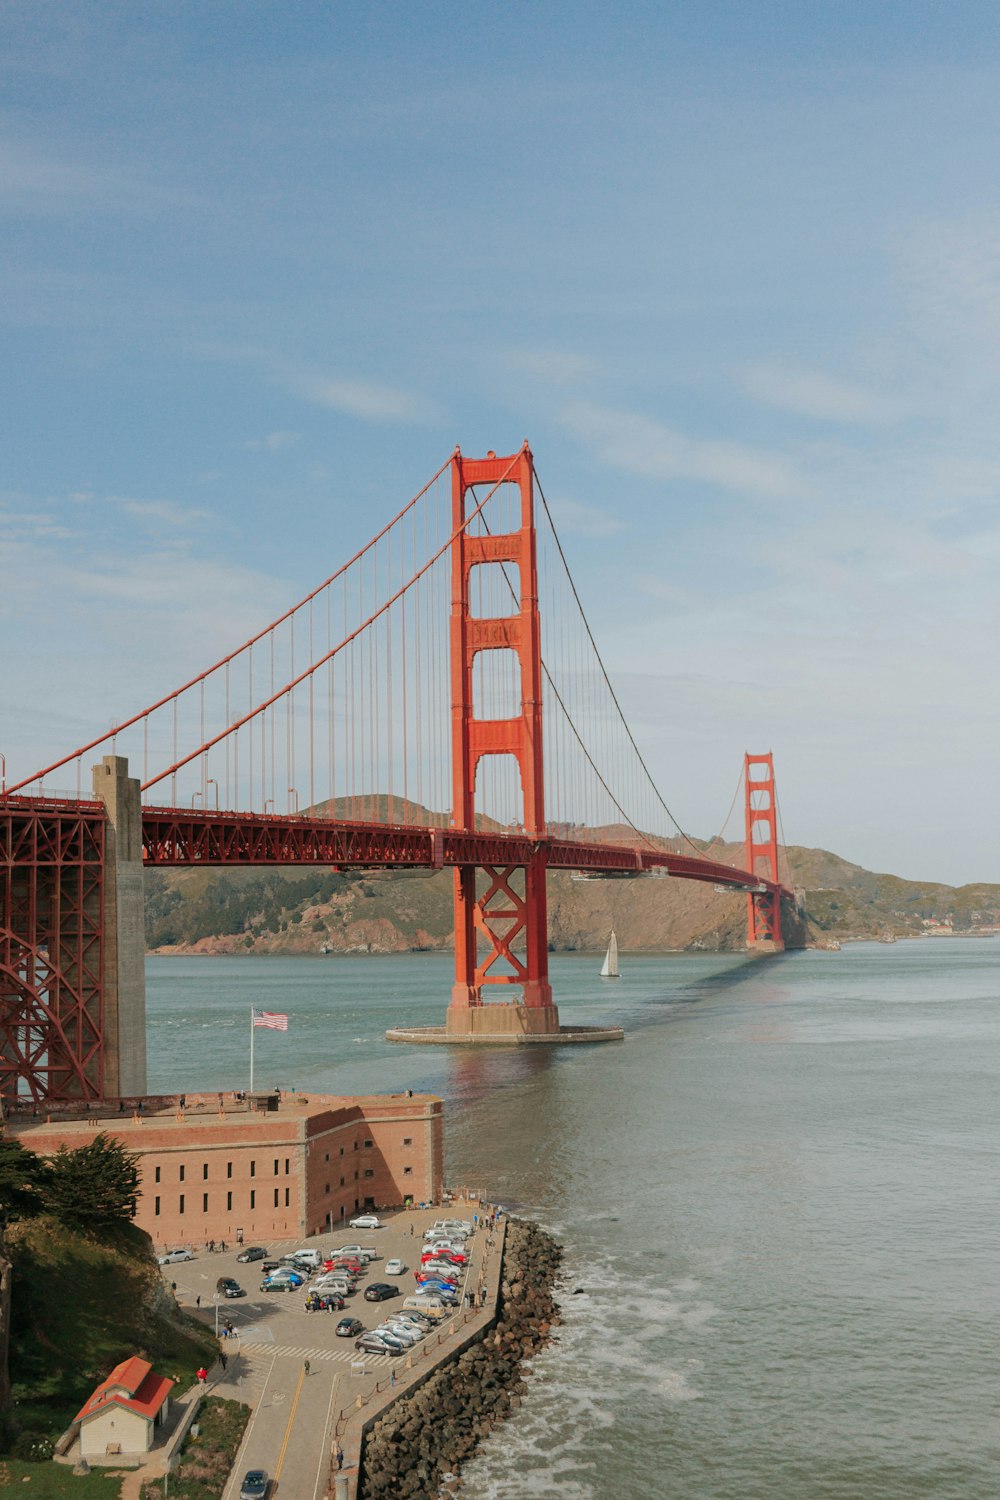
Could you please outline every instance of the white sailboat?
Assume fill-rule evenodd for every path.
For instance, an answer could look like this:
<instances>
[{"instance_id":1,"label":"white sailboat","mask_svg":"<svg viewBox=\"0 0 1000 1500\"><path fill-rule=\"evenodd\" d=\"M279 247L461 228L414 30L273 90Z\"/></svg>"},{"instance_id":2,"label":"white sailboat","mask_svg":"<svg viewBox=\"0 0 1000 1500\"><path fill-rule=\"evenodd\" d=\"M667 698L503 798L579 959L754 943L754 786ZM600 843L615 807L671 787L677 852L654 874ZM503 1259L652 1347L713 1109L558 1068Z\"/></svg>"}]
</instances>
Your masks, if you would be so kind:
<instances>
[{"instance_id":1,"label":"white sailboat","mask_svg":"<svg viewBox=\"0 0 1000 1500\"><path fill-rule=\"evenodd\" d=\"M600 977L611 978L619 978L617 939L614 930L612 929L605 959L600 972Z\"/></svg>"}]
</instances>

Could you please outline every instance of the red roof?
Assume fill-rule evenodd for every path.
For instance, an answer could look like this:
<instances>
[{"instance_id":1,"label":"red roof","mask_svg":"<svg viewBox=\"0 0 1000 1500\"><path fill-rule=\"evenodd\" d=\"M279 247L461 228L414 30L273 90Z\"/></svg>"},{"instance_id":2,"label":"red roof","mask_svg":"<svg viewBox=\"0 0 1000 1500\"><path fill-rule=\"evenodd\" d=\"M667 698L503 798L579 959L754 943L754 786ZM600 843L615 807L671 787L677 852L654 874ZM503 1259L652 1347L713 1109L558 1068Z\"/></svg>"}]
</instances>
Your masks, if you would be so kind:
<instances>
[{"instance_id":1,"label":"red roof","mask_svg":"<svg viewBox=\"0 0 1000 1500\"><path fill-rule=\"evenodd\" d=\"M170 1378L155 1375L149 1362L134 1355L119 1364L93 1393L78 1413L74 1421L81 1422L93 1416L111 1402L148 1419L154 1418L175 1383Z\"/></svg>"}]
</instances>

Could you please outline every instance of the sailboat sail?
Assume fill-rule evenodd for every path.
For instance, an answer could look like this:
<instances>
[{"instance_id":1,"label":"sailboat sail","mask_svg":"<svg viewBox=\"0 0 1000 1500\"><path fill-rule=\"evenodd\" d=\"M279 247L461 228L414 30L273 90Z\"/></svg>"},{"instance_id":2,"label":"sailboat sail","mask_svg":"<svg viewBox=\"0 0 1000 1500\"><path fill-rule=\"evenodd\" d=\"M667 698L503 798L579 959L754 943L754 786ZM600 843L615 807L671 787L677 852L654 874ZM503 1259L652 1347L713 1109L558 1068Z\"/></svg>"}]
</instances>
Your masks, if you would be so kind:
<instances>
[{"instance_id":1,"label":"sailboat sail","mask_svg":"<svg viewBox=\"0 0 1000 1500\"><path fill-rule=\"evenodd\" d=\"M619 978L617 939L614 930L612 930L606 956L600 972L600 977L613 978Z\"/></svg>"}]
</instances>

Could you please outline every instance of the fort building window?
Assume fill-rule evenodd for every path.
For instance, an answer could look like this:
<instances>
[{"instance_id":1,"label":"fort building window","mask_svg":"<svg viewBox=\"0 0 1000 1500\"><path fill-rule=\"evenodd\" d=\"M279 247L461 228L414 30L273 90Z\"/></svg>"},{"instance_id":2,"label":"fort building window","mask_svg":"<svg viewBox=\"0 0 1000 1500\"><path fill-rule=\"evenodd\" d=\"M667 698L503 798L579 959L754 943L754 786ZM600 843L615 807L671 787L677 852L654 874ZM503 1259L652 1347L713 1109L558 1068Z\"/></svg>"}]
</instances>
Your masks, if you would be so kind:
<instances>
[{"instance_id":1,"label":"fort building window","mask_svg":"<svg viewBox=\"0 0 1000 1500\"><path fill-rule=\"evenodd\" d=\"M203 1193L203 1212L207 1214L209 1210L209 1197L208 1193Z\"/></svg>"},{"instance_id":2,"label":"fort building window","mask_svg":"<svg viewBox=\"0 0 1000 1500\"><path fill-rule=\"evenodd\" d=\"M288 1175L290 1170L290 1159L285 1157L284 1164L284 1169L285 1175Z\"/></svg>"},{"instance_id":3,"label":"fort building window","mask_svg":"<svg viewBox=\"0 0 1000 1500\"><path fill-rule=\"evenodd\" d=\"M369 1168L364 1170L364 1178L372 1178L374 1175L374 1169Z\"/></svg>"},{"instance_id":4,"label":"fort building window","mask_svg":"<svg viewBox=\"0 0 1000 1500\"><path fill-rule=\"evenodd\" d=\"M179 1197L179 1214L183 1215L185 1210L185 1195L181 1194Z\"/></svg>"},{"instance_id":5,"label":"fort building window","mask_svg":"<svg viewBox=\"0 0 1000 1500\"><path fill-rule=\"evenodd\" d=\"M286 1187L285 1192L285 1205L287 1208L290 1204L290 1189Z\"/></svg>"},{"instance_id":6,"label":"fort building window","mask_svg":"<svg viewBox=\"0 0 1000 1500\"><path fill-rule=\"evenodd\" d=\"M329 1164L330 1158L329 1152L326 1152L324 1160L325 1164Z\"/></svg>"},{"instance_id":7,"label":"fort building window","mask_svg":"<svg viewBox=\"0 0 1000 1500\"><path fill-rule=\"evenodd\" d=\"M372 1139L364 1139L363 1145L365 1149L371 1149L374 1143Z\"/></svg>"},{"instance_id":8,"label":"fort building window","mask_svg":"<svg viewBox=\"0 0 1000 1500\"><path fill-rule=\"evenodd\" d=\"M279 1159L275 1158L273 1163L274 1175L279 1175Z\"/></svg>"},{"instance_id":9,"label":"fort building window","mask_svg":"<svg viewBox=\"0 0 1000 1500\"><path fill-rule=\"evenodd\" d=\"M252 1211L255 1207L255 1191L251 1189L250 1194L250 1208Z\"/></svg>"},{"instance_id":10,"label":"fort building window","mask_svg":"<svg viewBox=\"0 0 1000 1500\"><path fill-rule=\"evenodd\" d=\"M403 1169L403 1175L412 1175L413 1168L410 1166L405 1166Z\"/></svg>"},{"instance_id":11,"label":"fort building window","mask_svg":"<svg viewBox=\"0 0 1000 1500\"><path fill-rule=\"evenodd\" d=\"M209 1172L209 1167L207 1162L203 1164L203 1180L208 1180Z\"/></svg>"},{"instance_id":12,"label":"fort building window","mask_svg":"<svg viewBox=\"0 0 1000 1500\"><path fill-rule=\"evenodd\" d=\"M161 1170L160 1166L155 1166L155 1182L159 1183L161 1179Z\"/></svg>"},{"instance_id":13,"label":"fort building window","mask_svg":"<svg viewBox=\"0 0 1000 1500\"><path fill-rule=\"evenodd\" d=\"M412 1146L412 1137L403 1137L403 1146Z\"/></svg>"},{"instance_id":14,"label":"fort building window","mask_svg":"<svg viewBox=\"0 0 1000 1500\"><path fill-rule=\"evenodd\" d=\"M231 1179L233 1175L233 1164L231 1161L227 1163L227 1178Z\"/></svg>"},{"instance_id":15,"label":"fort building window","mask_svg":"<svg viewBox=\"0 0 1000 1500\"><path fill-rule=\"evenodd\" d=\"M179 1181L183 1182L185 1179L185 1167L182 1163L179 1168Z\"/></svg>"},{"instance_id":16,"label":"fort building window","mask_svg":"<svg viewBox=\"0 0 1000 1500\"><path fill-rule=\"evenodd\" d=\"M256 1165L255 1160L250 1160L250 1172L249 1174L251 1178L255 1177L255 1169Z\"/></svg>"},{"instance_id":17,"label":"fort building window","mask_svg":"<svg viewBox=\"0 0 1000 1500\"><path fill-rule=\"evenodd\" d=\"M233 1196L231 1191L227 1191L227 1210L231 1211L233 1206L232 1201Z\"/></svg>"},{"instance_id":18,"label":"fort building window","mask_svg":"<svg viewBox=\"0 0 1000 1500\"><path fill-rule=\"evenodd\" d=\"M274 1190L274 1207L279 1207L279 1197L280 1191L277 1187Z\"/></svg>"},{"instance_id":19,"label":"fort building window","mask_svg":"<svg viewBox=\"0 0 1000 1500\"><path fill-rule=\"evenodd\" d=\"M154 1212L155 1216L160 1216L160 1197L156 1196L154 1200Z\"/></svg>"}]
</instances>

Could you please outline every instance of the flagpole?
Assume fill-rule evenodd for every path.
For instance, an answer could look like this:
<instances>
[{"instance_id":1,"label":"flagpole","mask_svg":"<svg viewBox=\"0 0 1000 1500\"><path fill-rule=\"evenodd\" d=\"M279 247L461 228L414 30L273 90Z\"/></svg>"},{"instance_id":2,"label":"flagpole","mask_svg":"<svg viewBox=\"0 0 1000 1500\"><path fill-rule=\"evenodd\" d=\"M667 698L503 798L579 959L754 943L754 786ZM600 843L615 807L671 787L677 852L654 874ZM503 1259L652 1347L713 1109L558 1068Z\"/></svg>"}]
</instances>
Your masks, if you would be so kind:
<instances>
[{"instance_id":1,"label":"flagpole","mask_svg":"<svg viewBox=\"0 0 1000 1500\"><path fill-rule=\"evenodd\" d=\"M254 1079L254 1009L251 1005L251 1030L250 1053L250 1083L249 1092L253 1095Z\"/></svg>"}]
</instances>

